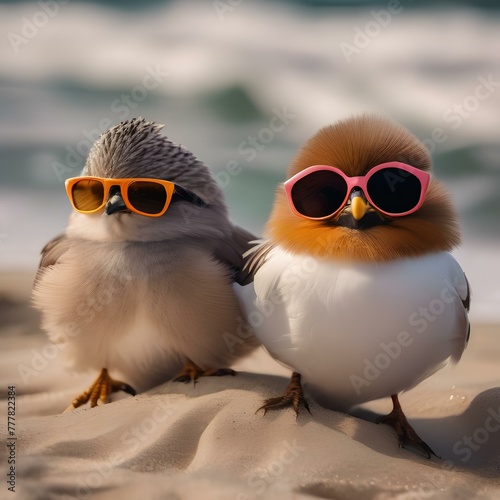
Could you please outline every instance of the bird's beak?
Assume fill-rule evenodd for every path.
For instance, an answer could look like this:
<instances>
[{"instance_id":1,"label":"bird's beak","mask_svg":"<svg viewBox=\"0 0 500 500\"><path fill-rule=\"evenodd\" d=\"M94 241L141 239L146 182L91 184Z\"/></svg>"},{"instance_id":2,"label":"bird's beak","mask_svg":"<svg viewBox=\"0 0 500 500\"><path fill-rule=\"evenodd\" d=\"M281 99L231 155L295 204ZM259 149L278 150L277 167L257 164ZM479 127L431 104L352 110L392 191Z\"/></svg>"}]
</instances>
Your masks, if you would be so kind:
<instances>
[{"instance_id":1,"label":"bird's beak","mask_svg":"<svg viewBox=\"0 0 500 500\"><path fill-rule=\"evenodd\" d=\"M127 209L120 192L121 191L117 191L109 197L105 207L105 213L108 215L119 212L126 211Z\"/></svg>"},{"instance_id":2,"label":"bird's beak","mask_svg":"<svg viewBox=\"0 0 500 500\"><path fill-rule=\"evenodd\" d=\"M350 200L351 214L355 220L359 220L363 218L369 207L368 203L365 198L362 191L357 190L353 190L350 196Z\"/></svg>"}]
</instances>

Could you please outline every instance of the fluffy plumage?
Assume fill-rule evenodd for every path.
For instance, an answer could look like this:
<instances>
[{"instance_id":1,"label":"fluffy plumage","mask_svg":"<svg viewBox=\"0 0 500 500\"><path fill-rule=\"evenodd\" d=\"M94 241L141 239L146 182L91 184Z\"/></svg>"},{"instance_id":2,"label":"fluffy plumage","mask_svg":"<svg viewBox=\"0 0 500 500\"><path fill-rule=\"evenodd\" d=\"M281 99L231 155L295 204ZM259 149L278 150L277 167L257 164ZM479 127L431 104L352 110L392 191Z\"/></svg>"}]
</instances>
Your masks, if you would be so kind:
<instances>
[{"instance_id":1,"label":"fluffy plumage","mask_svg":"<svg viewBox=\"0 0 500 500\"><path fill-rule=\"evenodd\" d=\"M400 218L394 218L383 225L378 225L367 231L361 231L335 225L335 221L328 223L297 218L291 211L282 188L278 189L273 211L267 225L267 234L271 241L292 252L312 254L321 257L359 261L389 261L399 258L423 255L430 252L449 251L460 243L460 233L457 217L445 188L437 179L433 178L424 204L416 213ZM364 176L373 166L390 161L399 161L427 171L431 168L431 160L425 147L413 135L400 125L392 121L371 116L363 116L358 118L345 120L322 129L303 145L288 170L288 178L312 165L328 165L337 167L350 176Z\"/></svg>"},{"instance_id":2,"label":"fluffy plumage","mask_svg":"<svg viewBox=\"0 0 500 500\"><path fill-rule=\"evenodd\" d=\"M108 369L111 375L120 377L141 391L177 374L188 359L204 370L229 365L257 345L255 338L234 346L226 344L225 334L235 334L242 314L234 290L242 265L242 255L253 236L228 220L222 192L210 174L209 169L188 150L160 134L161 125L134 118L105 132L93 146L82 174L107 178L147 177L175 182L199 195L209 205L200 207L176 198L162 217L154 218L124 211L108 215L103 211L93 214L72 213L65 234L51 241L43 250L41 263L34 289L34 304L42 311L42 324L52 341L65 344L64 352L71 366L76 370Z\"/></svg>"},{"instance_id":3,"label":"fluffy plumage","mask_svg":"<svg viewBox=\"0 0 500 500\"><path fill-rule=\"evenodd\" d=\"M295 372L284 397L267 400L262 409L274 409L292 404L296 411L303 400L300 375L313 395L327 407L344 410L370 400L392 396L395 410L384 420L396 429L400 444L411 442L429 455L433 452L416 434L406 420L397 399L398 393L409 389L442 367L449 360L458 361L467 343L469 294L468 283L459 265L448 252L461 241L457 217L445 188L433 177L424 204L415 212L401 217L387 217L370 204L359 220L353 216L349 203L337 214L327 220L312 220L299 217L290 209L283 185L278 188L274 207L266 229L267 239L250 252L248 268L255 282L244 290L246 312L251 319L257 310L263 320L254 326L257 336L273 356ZM432 166L426 148L407 130L392 121L371 116L362 116L345 120L321 130L302 146L287 172L290 177L310 166L327 165L339 168L350 177L366 175L370 169L382 163L398 161L426 171Z\"/></svg>"},{"instance_id":4,"label":"fluffy plumage","mask_svg":"<svg viewBox=\"0 0 500 500\"><path fill-rule=\"evenodd\" d=\"M294 254L274 245L255 276L253 292L251 286L244 289L243 293L248 294L249 312L256 307L265 319L263 326L255 325L258 337L274 357L301 374L310 393L325 406L345 411L356 405L409 390L444 366L448 360L458 363L467 342L468 318L463 304L468 294L467 282L460 267L450 254L443 252L379 263L347 262ZM370 379L377 372L375 380Z\"/></svg>"}]
</instances>

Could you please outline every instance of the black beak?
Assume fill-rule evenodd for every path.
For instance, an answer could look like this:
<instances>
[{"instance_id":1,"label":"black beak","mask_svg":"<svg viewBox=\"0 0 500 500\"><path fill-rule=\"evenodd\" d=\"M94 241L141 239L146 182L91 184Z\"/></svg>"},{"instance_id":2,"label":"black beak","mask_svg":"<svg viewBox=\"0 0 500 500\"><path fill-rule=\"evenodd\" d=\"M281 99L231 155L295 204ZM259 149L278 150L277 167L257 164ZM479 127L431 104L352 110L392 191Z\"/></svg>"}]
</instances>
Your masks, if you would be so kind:
<instances>
[{"instance_id":1,"label":"black beak","mask_svg":"<svg viewBox=\"0 0 500 500\"><path fill-rule=\"evenodd\" d=\"M120 192L119 188L116 190L112 188L109 195L105 208L105 213L108 215L119 212L127 211L127 208L124 202Z\"/></svg>"}]
</instances>

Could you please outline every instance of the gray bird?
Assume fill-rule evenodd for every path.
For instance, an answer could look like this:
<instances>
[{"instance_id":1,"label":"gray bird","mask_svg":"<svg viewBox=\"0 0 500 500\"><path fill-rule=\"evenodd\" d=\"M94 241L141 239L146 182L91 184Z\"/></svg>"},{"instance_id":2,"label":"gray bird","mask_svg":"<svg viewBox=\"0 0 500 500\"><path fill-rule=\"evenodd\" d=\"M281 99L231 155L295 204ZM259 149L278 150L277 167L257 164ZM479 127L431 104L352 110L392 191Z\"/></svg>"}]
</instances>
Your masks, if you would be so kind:
<instances>
[{"instance_id":1,"label":"gray bird","mask_svg":"<svg viewBox=\"0 0 500 500\"><path fill-rule=\"evenodd\" d=\"M242 281L242 256L255 236L229 222L222 192L206 166L189 151L160 134L161 125L136 118L113 127L100 137L90 151L82 176L65 182L73 209L65 233L45 245L34 287L34 305L42 312L42 326L52 341L59 344L74 370L94 370L100 374L91 387L73 401L70 408L75 408L90 401L91 406L107 402L111 392L122 390L132 395L176 376L176 380L187 382L200 376L235 374L231 369L221 369L248 353L259 344L254 337L246 335L244 341L228 343L228 339L242 329L242 314L234 289L234 282Z\"/></svg>"}]
</instances>

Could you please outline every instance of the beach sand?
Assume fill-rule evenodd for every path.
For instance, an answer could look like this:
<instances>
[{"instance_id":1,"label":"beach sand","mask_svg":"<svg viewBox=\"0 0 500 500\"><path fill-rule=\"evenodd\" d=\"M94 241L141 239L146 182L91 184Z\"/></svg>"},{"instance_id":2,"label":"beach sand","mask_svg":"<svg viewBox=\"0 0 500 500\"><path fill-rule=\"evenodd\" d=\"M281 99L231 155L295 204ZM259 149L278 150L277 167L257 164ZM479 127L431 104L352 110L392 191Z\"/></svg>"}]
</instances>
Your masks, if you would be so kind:
<instances>
[{"instance_id":1,"label":"beach sand","mask_svg":"<svg viewBox=\"0 0 500 500\"><path fill-rule=\"evenodd\" d=\"M500 329L497 325L473 324L470 344L458 366L448 366L400 398L405 413L419 435L442 457L429 460L414 451L399 448L392 428L374 423L377 417L391 410L389 398L370 403L353 416L323 408L309 398L312 415L304 411L296 419L292 409L265 414L256 411L264 398L281 394L286 386L289 373L261 349L235 367L239 372L236 377L202 378L196 385L168 382L136 397L117 395L111 404L61 414L70 401L96 377L97 373L73 374L63 367L61 354L38 328L38 314L28 305L33 274L14 272L0 274L0 424L3 455L11 438L7 436L7 387L16 386L15 495L8 491L6 462L2 457L0 498L79 499L145 498L150 499L372 499L500 499Z\"/></svg>"}]
</instances>

